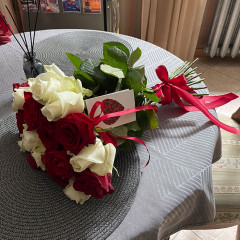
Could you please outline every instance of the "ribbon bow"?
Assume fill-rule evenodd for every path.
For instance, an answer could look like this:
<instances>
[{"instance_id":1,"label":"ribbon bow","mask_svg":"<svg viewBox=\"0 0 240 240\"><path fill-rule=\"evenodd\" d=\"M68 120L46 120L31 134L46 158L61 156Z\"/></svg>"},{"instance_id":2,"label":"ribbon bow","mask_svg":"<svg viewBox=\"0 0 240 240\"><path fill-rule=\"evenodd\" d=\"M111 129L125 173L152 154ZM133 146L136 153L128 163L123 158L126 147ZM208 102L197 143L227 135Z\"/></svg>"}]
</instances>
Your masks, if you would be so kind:
<instances>
[{"instance_id":1,"label":"ribbon bow","mask_svg":"<svg viewBox=\"0 0 240 240\"><path fill-rule=\"evenodd\" d=\"M190 94L191 93L196 93L192 89L187 86L187 80L183 74L173 79L169 79L167 70L165 66L161 65L161 66L157 67L156 71L157 75L162 82L161 84L158 84L151 88L156 89L156 95L161 98L160 102L162 105L169 104L173 101L187 111L197 111L199 110L206 116L216 125L221 128L231 133L238 134L240 135L240 131L233 127L227 125L221 122L212 115L208 110L217 107L221 106L239 97L232 93L227 94L218 96L207 96L200 99ZM191 105L184 105L180 97L186 102Z\"/></svg>"},{"instance_id":2,"label":"ribbon bow","mask_svg":"<svg viewBox=\"0 0 240 240\"><path fill-rule=\"evenodd\" d=\"M187 86L187 81L184 75L184 74L172 79L169 79L168 72L165 66L163 65L159 65L161 66L157 67L156 71L158 78L163 82L160 84L158 84L153 87L152 88L156 90L156 94L160 99L161 97L161 103L162 105L171 104L172 100L178 103L180 99L175 88L173 87L176 86L184 90L191 93L195 93L195 91L191 89L191 88Z\"/></svg>"}]
</instances>

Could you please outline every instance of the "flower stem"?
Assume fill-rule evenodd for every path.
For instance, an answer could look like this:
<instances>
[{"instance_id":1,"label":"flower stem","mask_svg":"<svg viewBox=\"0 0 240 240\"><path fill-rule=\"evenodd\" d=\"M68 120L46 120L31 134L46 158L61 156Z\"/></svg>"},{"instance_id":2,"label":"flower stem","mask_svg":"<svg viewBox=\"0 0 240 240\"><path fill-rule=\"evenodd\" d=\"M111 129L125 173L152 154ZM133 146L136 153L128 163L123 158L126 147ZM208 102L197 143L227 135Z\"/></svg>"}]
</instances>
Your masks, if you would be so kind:
<instances>
[{"instance_id":1,"label":"flower stem","mask_svg":"<svg viewBox=\"0 0 240 240\"><path fill-rule=\"evenodd\" d=\"M115 91L116 92L120 91L121 90L122 78L119 78Z\"/></svg>"},{"instance_id":2,"label":"flower stem","mask_svg":"<svg viewBox=\"0 0 240 240\"><path fill-rule=\"evenodd\" d=\"M196 84L197 84L204 81L204 79L200 79L199 81L191 82L186 85L190 86Z\"/></svg>"}]
</instances>

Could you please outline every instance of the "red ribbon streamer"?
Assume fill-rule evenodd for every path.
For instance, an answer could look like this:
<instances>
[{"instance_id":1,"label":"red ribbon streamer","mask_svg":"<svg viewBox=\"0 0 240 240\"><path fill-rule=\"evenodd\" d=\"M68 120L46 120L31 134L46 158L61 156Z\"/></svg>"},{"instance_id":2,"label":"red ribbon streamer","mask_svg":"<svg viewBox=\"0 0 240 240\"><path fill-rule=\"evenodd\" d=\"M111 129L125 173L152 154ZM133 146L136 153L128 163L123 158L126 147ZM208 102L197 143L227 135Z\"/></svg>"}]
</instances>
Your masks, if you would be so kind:
<instances>
[{"instance_id":1,"label":"red ribbon streamer","mask_svg":"<svg viewBox=\"0 0 240 240\"><path fill-rule=\"evenodd\" d=\"M144 148L146 148L149 155L148 161L147 162L144 167L145 167L149 164L150 160L150 153L145 143L145 142L140 139L133 137L120 136L116 136L118 137L129 140L132 140L140 143L146 147Z\"/></svg>"},{"instance_id":2,"label":"red ribbon streamer","mask_svg":"<svg viewBox=\"0 0 240 240\"><path fill-rule=\"evenodd\" d=\"M183 108L188 111L195 111L200 110L206 116L215 124L219 127L231 133L238 134L240 135L240 131L233 127L227 125L221 122L212 115L208 110L217 107L221 106L237 98L236 94L230 93L225 95L217 96L208 96L201 99L193 96L189 92L193 93L194 91L188 90L190 89L187 85L187 80L183 74L173 79L169 79L167 70L165 66L161 64L156 70L157 75L162 82L161 84L157 84L152 88L156 90L156 95L162 99L164 104L169 104L173 101ZM190 106L182 104L180 97L185 101L190 104ZM205 103L207 101L210 103Z\"/></svg>"},{"instance_id":3,"label":"red ribbon streamer","mask_svg":"<svg viewBox=\"0 0 240 240\"><path fill-rule=\"evenodd\" d=\"M101 122L109 118L114 117L121 116L135 112L152 109L156 112L158 111L158 109L156 105L148 105L136 107L121 111L108 114L101 116L102 112L103 114L104 107L104 103L99 101L97 101L93 106L90 113L90 118L94 121L94 125L96 126ZM98 132L99 136L107 143L111 143L115 146L117 146L117 142L111 132L100 132L102 131ZM149 164L150 160L150 154L148 149L146 145L142 140L135 137L121 136L117 136L116 134L116 137L119 137L124 139L131 140L138 142L144 145L146 148L148 152L149 156L148 160L145 166L145 167ZM96 111L99 106L101 107L101 112L98 116L94 117Z\"/></svg>"}]
</instances>

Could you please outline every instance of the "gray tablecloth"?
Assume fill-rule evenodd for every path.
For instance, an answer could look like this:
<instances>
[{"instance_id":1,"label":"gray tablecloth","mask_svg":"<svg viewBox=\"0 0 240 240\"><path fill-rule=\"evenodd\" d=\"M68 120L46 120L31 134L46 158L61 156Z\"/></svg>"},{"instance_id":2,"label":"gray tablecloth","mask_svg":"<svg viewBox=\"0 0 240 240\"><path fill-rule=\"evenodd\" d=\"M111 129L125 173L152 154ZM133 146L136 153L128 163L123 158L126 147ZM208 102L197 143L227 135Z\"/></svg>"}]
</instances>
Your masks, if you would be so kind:
<instances>
[{"instance_id":1,"label":"gray tablecloth","mask_svg":"<svg viewBox=\"0 0 240 240\"><path fill-rule=\"evenodd\" d=\"M160 127L153 131L148 131L144 134L143 138L151 154L151 161L148 167L142 169L142 175L136 198L129 212L124 220L120 225L107 240L147 240L162 239L167 236L182 229L190 226L206 224L214 218L215 212L214 200L212 187L211 168L212 161L220 158L221 150L220 152L219 129L215 126L200 112L186 112L173 104L172 105L159 107L158 115ZM21 82L20 78L25 78L21 64L23 57L23 52L12 37L12 43L0 46L0 114L1 118L11 114L12 92L12 84L16 82ZM164 64L170 72L182 63L182 61L170 53L154 45L138 39L122 35L117 36L127 41L134 50L137 46L142 50L143 54L141 58L136 65L145 65L149 86L159 83L155 70L157 66ZM49 30L36 33L36 43L53 36L64 33L78 31L89 33L87 30ZM143 146L137 145L137 147L143 166L148 158L148 154ZM103 33L95 31L96 36Z\"/></svg>"}]
</instances>

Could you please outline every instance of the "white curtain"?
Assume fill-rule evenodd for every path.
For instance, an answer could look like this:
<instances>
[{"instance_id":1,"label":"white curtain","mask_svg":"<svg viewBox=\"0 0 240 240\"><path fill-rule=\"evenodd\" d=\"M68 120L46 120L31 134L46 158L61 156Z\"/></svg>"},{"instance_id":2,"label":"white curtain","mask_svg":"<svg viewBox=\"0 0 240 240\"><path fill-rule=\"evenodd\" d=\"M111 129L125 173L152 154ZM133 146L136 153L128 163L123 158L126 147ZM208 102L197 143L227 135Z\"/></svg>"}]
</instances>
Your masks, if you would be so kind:
<instances>
[{"instance_id":1,"label":"white curtain","mask_svg":"<svg viewBox=\"0 0 240 240\"><path fill-rule=\"evenodd\" d=\"M119 0L120 4L120 18L122 19L120 22L120 33L121 33L137 37L155 44L169 51L184 60L192 61L193 59L198 39L203 16L207 0L152 0Z\"/></svg>"}]
</instances>

